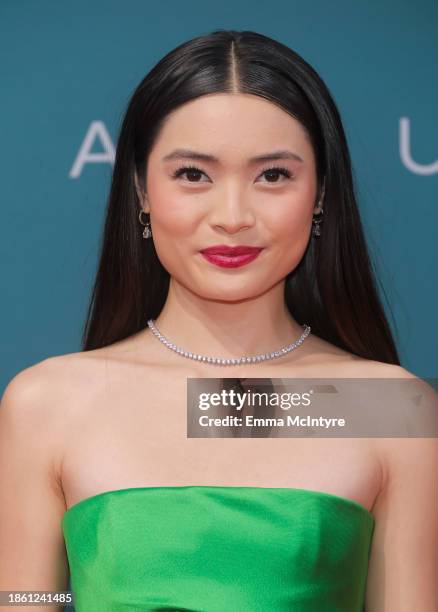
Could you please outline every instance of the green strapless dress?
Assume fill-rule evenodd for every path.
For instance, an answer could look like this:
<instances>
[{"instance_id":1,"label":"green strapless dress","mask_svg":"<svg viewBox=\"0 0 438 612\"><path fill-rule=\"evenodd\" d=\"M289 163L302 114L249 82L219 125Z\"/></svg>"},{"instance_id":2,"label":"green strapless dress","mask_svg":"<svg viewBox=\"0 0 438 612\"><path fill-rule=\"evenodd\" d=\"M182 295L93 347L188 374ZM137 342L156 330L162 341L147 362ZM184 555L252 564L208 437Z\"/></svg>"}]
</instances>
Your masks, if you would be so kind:
<instances>
[{"instance_id":1,"label":"green strapless dress","mask_svg":"<svg viewBox=\"0 0 438 612\"><path fill-rule=\"evenodd\" d=\"M104 492L78 502L65 512L62 523L70 569L70 580L76 612L176 611L217 612L363 612L370 549L375 521L371 513L358 502L327 493L300 488L273 488L238 486L198 486L194 485L127 488Z\"/></svg>"}]
</instances>

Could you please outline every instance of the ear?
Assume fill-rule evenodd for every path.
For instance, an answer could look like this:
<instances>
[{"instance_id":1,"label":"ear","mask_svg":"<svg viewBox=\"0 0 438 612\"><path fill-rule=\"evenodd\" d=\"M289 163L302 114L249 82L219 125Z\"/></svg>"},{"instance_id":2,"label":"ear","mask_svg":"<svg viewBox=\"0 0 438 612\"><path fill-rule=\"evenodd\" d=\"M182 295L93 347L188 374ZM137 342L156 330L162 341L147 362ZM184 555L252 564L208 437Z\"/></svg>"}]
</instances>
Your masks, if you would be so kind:
<instances>
[{"instance_id":1,"label":"ear","mask_svg":"<svg viewBox=\"0 0 438 612\"><path fill-rule=\"evenodd\" d=\"M138 173L134 172L134 178L136 191L142 208L145 212L149 213L150 211L147 194L148 193L144 192L140 185L137 174Z\"/></svg>"},{"instance_id":2,"label":"ear","mask_svg":"<svg viewBox=\"0 0 438 612\"><path fill-rule=\"evenodd\" d=\"M319 214L323 208L323 205L325 193L325 177L324 179L320 197L317 204L316 204L314 209L313 214Z\"/></svg>"}]
</instances>

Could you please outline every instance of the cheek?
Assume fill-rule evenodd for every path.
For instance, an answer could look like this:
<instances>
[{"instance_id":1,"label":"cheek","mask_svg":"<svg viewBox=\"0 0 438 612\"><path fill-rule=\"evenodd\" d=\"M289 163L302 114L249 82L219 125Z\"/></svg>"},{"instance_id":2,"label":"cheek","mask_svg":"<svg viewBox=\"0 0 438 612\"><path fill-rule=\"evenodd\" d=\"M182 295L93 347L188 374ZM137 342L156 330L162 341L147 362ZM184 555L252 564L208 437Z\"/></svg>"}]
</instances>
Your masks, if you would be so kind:
<instances>
[{"instance_id":1,"label":"cheek","mask_svg":"<svg viewBox=\"0 0 438 612\"><path fill-rule=\"evenodd\" d=\"M311 221L313 209L309 205L308 200L304 199L301 201L295 201L292 205L288 203L283 206L279 206L274 213L272 207L270 212L265 221L266 226L271 234L274 241L278 241L279 243L295 241L307 234Z\"/></svg>"},{"instance_id":2,"label":"cheek","mask_svg":"<svg viewBox=\"0 0 438 612\"><path fill-rule=\"evenodd\" d=\"M268 231L269 239L273 247L273 253L276 265L283 271L292 267L298 264L306 249L309 240L311 227L312 215L313 210L306 198L302 202L295 201L294 206L288 205L279 208L276 214L271 213L265 221L265 225Z\"/></svg>"},{"instance_id":3,"label":"cheek","mask_svg":"<svg viewBox=\"0 0 438 612\"><path fill-rule=\"evenodd\" d=\"M186 256L188 242L195 235L201 213L201 209L194 200L193 196L186 198L181 193L177 193L173 184L161 178L157 180L150 180L148 184L148 194L151 204L152 229L155 249L158 257L163 266L172 276L179 278L181 283L184 276L184 270L183 261Z\"/></svg>"},{"instance_id":4,"label":"cheek","mask_svg":"<svg viewBox=\"0 0 438 612\"><path fill-rule=\"evenodd\" d=\"M171 184L151 182L148 191L151 203L153 223L153 230L157 238L162 235L164 239L168 234L175 237L180 237L192 235L199 220L201 209L197 204L196 199L193 195L186 197L180 193L176 193L175 189Z\"/></svg>"}]
</instances>

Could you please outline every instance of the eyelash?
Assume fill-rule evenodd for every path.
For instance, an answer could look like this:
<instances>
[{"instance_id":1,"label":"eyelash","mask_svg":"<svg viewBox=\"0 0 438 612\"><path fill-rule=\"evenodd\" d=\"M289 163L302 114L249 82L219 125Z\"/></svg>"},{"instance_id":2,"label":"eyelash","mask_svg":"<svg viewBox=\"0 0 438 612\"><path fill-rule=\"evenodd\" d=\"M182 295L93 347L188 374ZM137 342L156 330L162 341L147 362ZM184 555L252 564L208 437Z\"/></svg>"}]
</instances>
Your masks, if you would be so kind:
<instances>
[{"instance_id":1,"label":"eyelash","mask_svg":"<svg viewBox=\"0 0 438 612\"><path fill-rule=\"evenodd\" d=\"M270 172L277 172L284 176L288 179L294 179L292 172L288 168L279 166L275 166L264 169L261 174L264 174ZM185 173L189 171L195 171L204 174L202 170L195 166L191 165L185 166L176 169L172 175L172 178L178 178ZM281 181L265 181L274 184ZM188 182L196 183L201 181L190 181Z\"/></svg>"}]
</instances>

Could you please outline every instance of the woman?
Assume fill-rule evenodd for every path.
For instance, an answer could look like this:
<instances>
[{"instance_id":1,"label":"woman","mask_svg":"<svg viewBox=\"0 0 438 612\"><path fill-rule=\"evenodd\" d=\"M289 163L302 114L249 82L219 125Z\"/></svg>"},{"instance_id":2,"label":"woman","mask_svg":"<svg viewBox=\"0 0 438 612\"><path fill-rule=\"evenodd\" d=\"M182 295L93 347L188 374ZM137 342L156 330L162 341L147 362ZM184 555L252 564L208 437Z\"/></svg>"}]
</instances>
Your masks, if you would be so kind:
<instances>
[{"instance_id":1,"label":"woman","mask_svg":"<svg viewBox=\"0 0 438 612\"><path fill-rule=\"evenodd\" d=\"M349 154L341 120L329 92L317 73L293 50L259 33L220 30L184 43L165 56L142 81L132 96L120 131L99 266L81 352L49 358L19 373L9 384L2 399L0 540L3 557L0 578L1 589L66 589L69 569L77 612L134 610L277 611L364 610L373 612L436 611L438 599L435 507L438 490L433 474L438 455L436 441L375 438L202 439L186 437L187 378L416 378L400 366L395 344L375 287L355 197ZM264 355L254 362L215 363L210 356L231 360L251 355Z\"/></svg>"}]
</instances>

